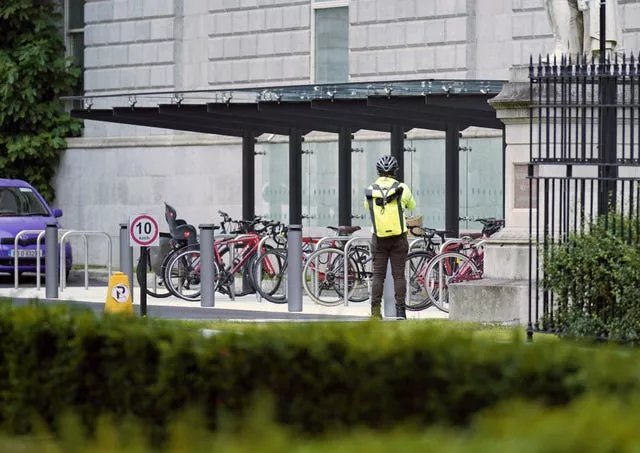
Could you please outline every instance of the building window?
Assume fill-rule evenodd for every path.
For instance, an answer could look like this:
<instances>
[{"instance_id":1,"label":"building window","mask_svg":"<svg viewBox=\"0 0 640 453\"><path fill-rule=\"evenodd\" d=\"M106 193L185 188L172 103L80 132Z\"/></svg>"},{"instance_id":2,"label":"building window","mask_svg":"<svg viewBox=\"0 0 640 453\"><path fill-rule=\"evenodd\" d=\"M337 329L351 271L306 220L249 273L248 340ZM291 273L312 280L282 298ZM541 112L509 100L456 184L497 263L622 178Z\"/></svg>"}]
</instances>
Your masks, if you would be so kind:
<instances>
[{"instance_id":1,"label":"building window","mask_svg":"<svg viewBox=\"0 0 640 453\"><path fill-rule=\"evenodd\" d=\"M73 57L81 70L79 82L72 93L75 95L84 95L84 8L85 0L65 0L65 39L67 56ZM72 108L82 108L82 105L75 105L75 102Z\"/></svg>"},{"instance_id":2,"label":"building window","mask_svg":"<svg viewBox=\"0 0 640 453\"><path fill-rule=\"evenodd\" d=\"M314 41L313 52L313 77L315 83L334 83L347 82L349 78L349 14L348 3L343 0L315 0L313 4L313 37Z\"/></svg>"}]
</instances>

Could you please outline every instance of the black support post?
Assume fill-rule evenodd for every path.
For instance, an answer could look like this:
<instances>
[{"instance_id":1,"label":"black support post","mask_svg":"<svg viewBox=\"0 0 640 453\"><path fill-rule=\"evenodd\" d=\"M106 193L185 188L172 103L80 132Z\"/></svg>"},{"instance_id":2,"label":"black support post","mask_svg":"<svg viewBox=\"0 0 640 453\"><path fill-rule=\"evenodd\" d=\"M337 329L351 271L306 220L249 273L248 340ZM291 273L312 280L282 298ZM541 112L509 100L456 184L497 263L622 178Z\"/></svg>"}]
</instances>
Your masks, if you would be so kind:
<instances>
[{"instance_id":1,"label":"black support post","mask_svg":"<svg viewBox=\"0 0 640 453\"><path fill-rule=\"evenodd\" d=\"M351 222L352 196L351 198L352 184L352 138L351 131L347 128L342 128L339 133L338 154L338 158L339 162L338 167L338 218L339 225L346 226L350 226Z\"/></svg>"},{"instance_id":2,"label":"black support post","mask_svg":"<svg viewBox=\"0 0 640 453\"><path fill-rule=\"evenodd\" d=\"M616 180L618 176L617 159L617 106L617 70L611 73L611 61L607 61L606 50L606 0L600 0L600 24L599 87L600 95L599 120L599 130L598 157L600 164L598 170L598 175L600 179L598 183L598 215L602 216L608 213L610 207L616 207Z\"/></svg>"},{"instance_id":3,"label":"black support post","mask_svg":"<svg viewBox=\"0 0 640 453\"><path fill-rule=\"evenodd\" d=\"M297 225L302 223L302 136L300 131L296 129L291 129L289 137L289 224Z\"/></svg>"},{"instance_id":4,"label":"black support post","mask_svg":"<svg viewBox=\"0 0 640 453\"><path fill-rule=\"evenodd\" d=\"M252 131L245 131L242 140L242 214L243 220L253 220L255 216L255 138Z\"/></svg>"},{"instance_id":5,"label":"black support post","mask_svg":"<svg viewBox=\"0 0 640 453\"><path fill-rule=\"evenodd\" d=\"M445 169L445 229L454 233L458 237L459 229L459 145L460 125L453 123L448 123L446 130Z\"/></svg>"},{"instance_id":6,"label":"black support post","mask_svg":"<svg viewBox=\"0 0 640 453\"><path fill-rule=\"evenodd\" d=\"M404 181L404 127L397 125L391 125L391 155L397 159L399 167L397 175L398 180Z\"/></svg>"}]
</instances>

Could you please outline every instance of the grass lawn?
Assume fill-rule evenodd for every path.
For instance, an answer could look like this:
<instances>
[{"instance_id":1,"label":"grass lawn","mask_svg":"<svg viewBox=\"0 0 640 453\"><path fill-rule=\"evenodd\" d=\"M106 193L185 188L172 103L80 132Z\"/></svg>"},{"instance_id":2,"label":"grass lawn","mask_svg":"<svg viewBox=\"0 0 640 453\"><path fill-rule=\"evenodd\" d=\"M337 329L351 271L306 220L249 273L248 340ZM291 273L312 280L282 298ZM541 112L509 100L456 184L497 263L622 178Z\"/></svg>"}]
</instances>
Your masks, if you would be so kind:
<instances>
[{"instance_id":1,"label":"grass lawn","mask_svg":"<svg viewBox=\"0 0 640 453\"><path fill-rule=\"evenodd\" d=\"M458 322L441 319L428 319L426 320L409 320L401 322L386 322L388 328L401 331L429 327L458 330L458 331L471 333L474 338L481 340L489 340L503 342L526 342L526 332L525 327L509 327L467 322ZM276 328L297 328L309 324L345 324L345 321L282 322L284 321L272 322L228 321L223 320L207 321L199 321L179 320L171 322L190 327L226 332L230 331L237 332ZM559 336L547 334L534 334L534 342L540 342L559 341Z\"/></svg>"}]
</instances>

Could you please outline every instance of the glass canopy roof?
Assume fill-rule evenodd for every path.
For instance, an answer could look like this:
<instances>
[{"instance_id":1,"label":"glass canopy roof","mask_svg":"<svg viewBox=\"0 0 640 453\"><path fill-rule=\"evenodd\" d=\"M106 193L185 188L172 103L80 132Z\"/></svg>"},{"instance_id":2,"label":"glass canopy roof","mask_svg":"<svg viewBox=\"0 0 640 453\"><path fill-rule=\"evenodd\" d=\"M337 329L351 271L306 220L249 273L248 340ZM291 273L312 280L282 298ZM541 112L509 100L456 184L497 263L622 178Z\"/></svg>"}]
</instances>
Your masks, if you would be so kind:
<instances>
[{"instance_id":1,"label":"glass canopy roof","mask_svg":"<svg viewBox=\"0 0 640 453\"><path fill-rule=\"evenodd\" d=\"M371 96L392 96L396 97L442 95L448 96L465 95L496 95L507 81L489 80L422 79L414 80L358 82L348 83L253 87L204 90L176 91L144 91L103 95L69 96L62 99L84 100L85 108L91 108L94 102L98 103L102 108L115 105L123 105L123 99L130 105L142 106L168 102L173 103L220 103L293 102L320 100L342 99L347 100L366 99Z\"/></svg>"}]
</instances>

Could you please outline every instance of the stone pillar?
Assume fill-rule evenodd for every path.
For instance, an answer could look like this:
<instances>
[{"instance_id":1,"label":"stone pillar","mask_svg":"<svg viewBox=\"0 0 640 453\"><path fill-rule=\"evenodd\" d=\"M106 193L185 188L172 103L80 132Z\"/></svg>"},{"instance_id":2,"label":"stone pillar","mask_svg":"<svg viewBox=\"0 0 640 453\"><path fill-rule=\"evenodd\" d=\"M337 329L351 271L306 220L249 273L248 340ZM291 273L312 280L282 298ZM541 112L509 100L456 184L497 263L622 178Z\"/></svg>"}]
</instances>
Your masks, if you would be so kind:
<instances>
[{"instance_id":1,"label":"stone pillar","mask_svg":"<svg viewBox=\"0 0 640 453\"><path fill-rule=\"evenodd\" d=\"M528 166L530 159L530 121L529 117L530 87L528 76L529 66L512 67L509 83L505 84L502 91L488 102L496 109L497 116L505 125L504 133L506 146L504 163L505 185L504 201L505 215L505 227L491 238L485 248L485 278L528 280L529 264L529 181L527 177Z\"/></svg>"},{"instance_id":2,"label":"stone pillar","mask_svg":"<svg viewBox=\"0 0 640 453\"><path fill-rule=\"evenodd\" d=\"M496 109L498 118L505 124L505 135L504 142L506 147L504 160L505 186L505 227L485 243L484 268L484 279L451 285L449 289L450 319L454 320L499 323L524 326L528 323L529 295L529 181L526 177L530 158L530 122L529 118L530 86L528 78L528 66L512 68L509 84L505 84L501 92L488 102Z\"/></svg>"}]
</instances>

